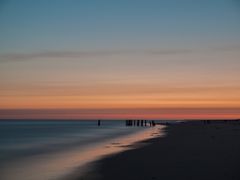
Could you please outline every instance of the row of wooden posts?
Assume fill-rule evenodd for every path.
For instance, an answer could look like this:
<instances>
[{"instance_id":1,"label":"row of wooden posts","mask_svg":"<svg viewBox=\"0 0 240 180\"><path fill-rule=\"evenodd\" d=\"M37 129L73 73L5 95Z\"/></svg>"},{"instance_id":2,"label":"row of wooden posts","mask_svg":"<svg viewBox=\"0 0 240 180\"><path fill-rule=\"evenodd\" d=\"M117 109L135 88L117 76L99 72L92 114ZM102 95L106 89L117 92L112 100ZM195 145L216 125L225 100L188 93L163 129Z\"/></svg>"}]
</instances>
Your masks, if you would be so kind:
<instances>
[{"instance_id":1,"label":"row of wooden posts","mask_svg":"<svg viewBox=\"0 0 240 180\"><path fill-rule=\"evenodd\" d=\"M155 126L157 124L152 120L147 120L149 121L145 120L126 120L126 126L149 126L147 125L151 126Z\"/></svg>"},{"instance_id":2,"label":"row of wooden posts","mask_svg":"<svg viewBox=\"0 0 240 180\"><path fill-rule=\"evenodd\" d=\"M149 126L147 125L151 126L155 126L157 124L152 120L147 120L149 121L145 120L126 120L126 126ZM101 120L98 120L98 126L102 125L101 124Z\"/></svg>"}]
</instances>

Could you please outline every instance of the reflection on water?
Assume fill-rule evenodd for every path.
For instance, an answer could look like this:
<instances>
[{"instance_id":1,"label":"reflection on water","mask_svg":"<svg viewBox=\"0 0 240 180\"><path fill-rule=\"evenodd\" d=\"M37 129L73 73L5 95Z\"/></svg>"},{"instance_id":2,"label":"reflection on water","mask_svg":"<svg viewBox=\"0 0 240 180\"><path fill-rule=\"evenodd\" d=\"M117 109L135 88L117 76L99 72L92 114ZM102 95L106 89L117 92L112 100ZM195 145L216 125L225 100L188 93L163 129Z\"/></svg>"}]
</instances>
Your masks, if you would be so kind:
<instances>
[{"instance_id":1,"label":"reflection on water","mask_svg":"<svg viewBox=\"0 0 240 180\"><path fill-rule=\"evenodd\" d=\"M28 156L20 159L16 161L9 161L0 166L1 179L6 180L41 180L56 179L66 177L72 173L77 170L79 174L82 173L78 171L84 170L86 164L90 162L100 158L103 156L122 151L133 147L132 144L139 141L162 135L162 130L163 126L158 126L154 127L145 127L143 128L139 127L140 131L133 131L133 134L126 134L119 136L115 136L114 138L110 138L105 141L96 142L90 145L86 146L75 146L69 149L65 149L64 151L57 151L53 153L45 153L39 154L32 156Z\"/></svg>"}]
</instances>

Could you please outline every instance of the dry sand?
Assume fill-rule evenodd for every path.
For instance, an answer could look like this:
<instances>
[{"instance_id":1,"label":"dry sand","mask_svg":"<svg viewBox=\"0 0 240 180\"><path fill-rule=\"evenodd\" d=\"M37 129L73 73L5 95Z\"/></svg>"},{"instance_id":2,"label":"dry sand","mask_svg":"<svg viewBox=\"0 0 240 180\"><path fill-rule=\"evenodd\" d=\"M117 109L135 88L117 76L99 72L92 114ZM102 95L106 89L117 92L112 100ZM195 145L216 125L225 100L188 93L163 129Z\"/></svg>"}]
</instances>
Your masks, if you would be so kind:
<instances>
[{"instance_id":1,"label":"dry sand","mask_svg":"<svg viewBox=\"0 0 240 180\"><path fill-rule=\"evenodd\" d=\"M240 180L240 122L212 122L208 124L198 121L195 122L189 122L167 126L166 131L166 137L148 140L146 146L126 151L112 156L106 157L94 164L94 168L87 173L82 177L77 179L87 180L90 179L113 180L176 180L174 179L183 180Z\"/></svg>"}]
</instances>

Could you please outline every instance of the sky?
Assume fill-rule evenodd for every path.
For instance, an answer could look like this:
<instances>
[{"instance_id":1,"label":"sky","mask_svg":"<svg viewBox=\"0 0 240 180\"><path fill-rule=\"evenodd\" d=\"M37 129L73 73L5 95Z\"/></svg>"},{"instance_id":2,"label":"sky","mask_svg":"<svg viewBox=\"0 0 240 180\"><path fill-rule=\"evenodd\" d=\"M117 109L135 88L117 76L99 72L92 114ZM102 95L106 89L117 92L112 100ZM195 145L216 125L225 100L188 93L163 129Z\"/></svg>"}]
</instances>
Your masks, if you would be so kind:
<instances>
[{"instance_id":1,"label":"sky","mask_svg":"<svg viewBox=\"0 0 240 180\"><path fill-rule=\"evenodd\" d=\"M41 0L0 0L0 119L133 119L137 118L152 119L229 119L240 118L240 4L238 0L130 0L79 0Z\"/></svg>"}]
</instances>

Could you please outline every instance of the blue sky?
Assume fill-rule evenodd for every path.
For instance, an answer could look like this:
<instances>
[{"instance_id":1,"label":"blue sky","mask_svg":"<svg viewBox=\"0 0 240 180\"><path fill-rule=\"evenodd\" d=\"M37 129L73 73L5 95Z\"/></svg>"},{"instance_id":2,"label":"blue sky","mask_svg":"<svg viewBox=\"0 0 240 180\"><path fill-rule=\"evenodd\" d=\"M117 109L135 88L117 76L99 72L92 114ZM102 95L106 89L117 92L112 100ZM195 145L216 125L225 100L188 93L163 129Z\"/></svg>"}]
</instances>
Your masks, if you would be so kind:
<instances>
[{"instance_id":1,"label":"blue sky","mask_svg":"<svg viewBox=\"0 0 240 180\"><path fill-rule=\"evenodd\" d=\"M49 1L45 0L39 1L25 0L21 1L13 0L5 1L1 2L0 17L1 26L0 41L0 52L5 53L22 52L26 53L31 52L73 50L74 51L102 49L115 49L170 48L175 48L184 47L189 48L202 46L206 47L210 46L239 45L240 37L240 6L237 0L180 0L123 0L119 1L115 0L79 0L69 0L71 1L55 0Z\"/></svg>"},{"instance_id":2,"label":"blue sky","mask_svg":"<svg viewBox=\"0 0 240 180\"><path fill-rule=\"evenodd\" d=\"M165 117L155 111L154 118L166 117L171 118L239 118L240 112L240 6L239 0L64 0L0 0L0 111L0 118L19 118L19 114L8 111L4 112L4 109L28 109L21 115L33 118L29 109L87 109L85 117L77 114L75 118L115 118L120 116L111 110L106 114L108 108L129 109L123 118L132 118L130 110L141 108L139 112L152 113L149 109L170 108ZM188 108L189 115L180 113L177 109ZM101 114L97 110L94 117L89 113L101 108L106 110ZM42 117L50 118L54 115L40 113ZM137 113L135 118L146 118ZM25 113L29 111L29 116Z\"/></svg>"}]
</instances>

